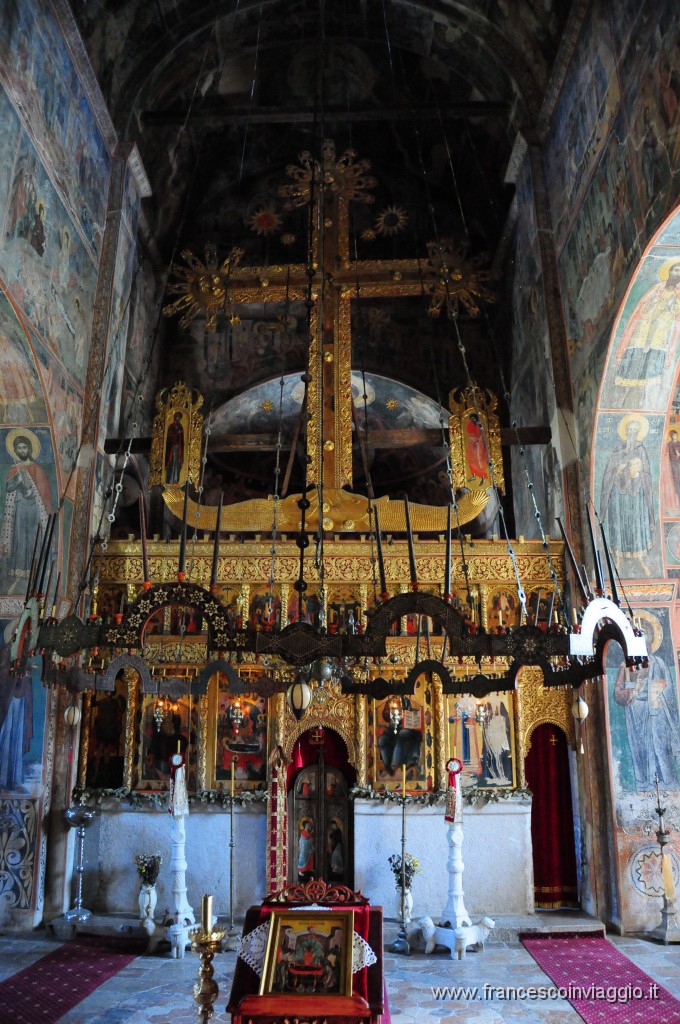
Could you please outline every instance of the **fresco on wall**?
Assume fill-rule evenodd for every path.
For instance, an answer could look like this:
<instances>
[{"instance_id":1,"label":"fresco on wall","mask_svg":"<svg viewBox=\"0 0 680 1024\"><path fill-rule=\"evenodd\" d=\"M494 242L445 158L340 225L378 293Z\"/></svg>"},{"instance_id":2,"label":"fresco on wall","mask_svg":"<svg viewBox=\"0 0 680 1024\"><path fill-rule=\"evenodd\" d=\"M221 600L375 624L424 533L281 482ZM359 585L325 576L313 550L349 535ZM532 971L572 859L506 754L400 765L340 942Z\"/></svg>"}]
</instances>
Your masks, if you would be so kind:
<instances>
[{"instance_id":1,"label":"fresco on wall","mask_svg":"<svg viewBox=\"0 0 680 1024\"><path fill-rule=\"evenodd\" d=\"M25 675L19 677L9 673L9 640L17 622L11 622L5 629L6 644L0 649L0 792L5 796L16 794L35 796L40 795L43 774L42 761L45 725L46 692L41 680L42 657L28 658Z\"/></svg>"},{"instance_id":2,"label":"fresco on wall","mask_svg":"<svg viewBox=\"0 0 680 1024\"><path fill-rule=\"evenodd\" d=\"M32 423L47 423L47 414L42 390L26 332L0 283L0 424Z\"/></svg>"},{"instance_id":3,"label":"fresco on wall","mask_svg":"<svg viewBox=\"0 0 680 1024\"><path fill-rule=\"evenodd\" d=\"M605 529L609 546L620 576L627 578L642 578L661 575L662 570L661 545L657 501L663 428L662 417L628 413L624 415L601 414L598 420L595 474L595 504Z\"/></svg>"},{"instance_id":4,"label":"fresco on wall","mask_svg":"<svg viewBox=\"0 0 680 1024\"><path fill-rule=\"evenodd\" d=\"M609 26L596 5L592 5L581 31L577 46L578 57L570 64L554 114L546 146L546 170L551 201L553 222L557 238L563 241L571 214L596 162L601 154L620 101L620 93Z\"/></svg>"},{"instance_id":5,"label":"fresco on wall","mask_svg":"<svg viewBox=\"0 0 680 1024\"><path fill-rule=\"evenodd\" d=\"M12 169L21 127L19 119L0 81L0 123L4 129L0 135L0 195L2 199L0 203L0 222L4 217L4 208L9 192L12 175Z\"/></svg>"},{"instance_id":6,"label":"fresco on wall","mask_svg":"<svg viewBox=\"0 0 680 1024\"><path fill-rule=\"evenodd\" d=\"M656 245L644 259L629 292L614 335L613 357L609 361L601 401L605 407L614 408L664 410L668 403L675 372L678 341L680 337L680 251Z\"/></svg>"},{"instance_id":7,"label":"fresco on wall","mask_svg":"<svg viewBox=\"0 0 680 1024\"><path fill-rule=\"evenodd\" d=\"M22 426L0 430L0 548L3 556L0 560L0 593L25 595L30 569L34 544L38 528L44 530L48 517L56 508L56 487L53 450L49 429Z\"/></svg>"},{"instance_id":8,"label":"fresco on wall","mask_svg":"<svg viewBox=\"0 0 680 1024\"><path fill-rule=\"evenodd\" d=\"M572 223L566 242L561 250L558 263L571 358L582 352L584 357L598 338L607 319L616 307L627 279L627 272L639 254L638 225L640 218L637 192L630 163L630 157L625 125L620 114L614 122L607 144Z\"/></svg>"},{"instance_id":9,"label":"fresco on wall","mask_svg":"<svg viewBox=\"0 0 680 1024\"><path fill-rule=\"evenodd\" d=\"M94 257L98 257L104 230L110 161L106 145L50 6L33 0L9 0L4 5L0 28L0 77L24 123L32 126L35 144L39 146L42 161L67 206L80 234Z\"/></svg>"},{"instance_id":10,"label":"fresco on wall","mask_svg":"<svg viewBox=\"0 0 680 1024\"><path fill-rule=\"evenodd\" d=\"M653 611L638 608L635 613L644 632L649 654L649 666L633 672L626 668L620 647L612 644L607 653L607 685L612 753L612 769L619 798L623 799L625 794L652 792L656 774L664 790L680 790L680 721L675 674L675 660L671 641L668 609L657 608Z\"/></svg>"},{"instance_id":11,"label":"fresco on wall","mask_svg":"<svg viewBox=\"0 0 680 1024\"><path fill-rule=\"evenodd\" d=\"M15 162L3 228L4 245L0 249L0 266L14 297L34 327L60 357L76 381L82 385L85 376L87 343L91 325L91 309L96 283L96 269L27 136L23 133Z\"/></svg>"},{"instance_id":12,"label":"fresco on wall","mask_svg":"<svg viewBox=\"0 0 680 1024\"><path fill-rule=\"evenodd\" d=\"M56 442L56 452L58 463L59 495L66 494L71 500L75 498L76 480L75 469L82 423L83 398L61 365L36 339L34 345L44 384L45 391L50 397L51 414Z\"/></svg>"}]
</instances>

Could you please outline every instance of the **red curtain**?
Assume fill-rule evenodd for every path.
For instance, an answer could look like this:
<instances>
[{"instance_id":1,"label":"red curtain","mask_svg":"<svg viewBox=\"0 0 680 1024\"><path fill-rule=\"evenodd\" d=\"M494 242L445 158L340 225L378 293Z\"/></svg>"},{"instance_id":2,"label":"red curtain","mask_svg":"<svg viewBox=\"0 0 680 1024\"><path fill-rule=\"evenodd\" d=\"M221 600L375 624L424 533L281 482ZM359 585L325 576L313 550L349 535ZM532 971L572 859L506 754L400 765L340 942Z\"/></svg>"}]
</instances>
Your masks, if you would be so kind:
<instances>
[{"instance_id":1,"label":"red curtain","mask_svg":"<svg viewBox=\"0 0 680 1024\"><path fill-rule=\"evenodd\" d=\"M525 762L527 784L533 794L531 825L533 853L535 905L542 908L578 907L578 897L571 792L567 740L562 730L552 724L544 723L535 729L531 737L531 746Z\"/></svg>"},{"instance_id":2,"label":"red curtain","mask_svg":"<svg viewBox=\"0 0 680 1024\"><path fill-rule=\"evenodd\" d=\"M346 745L342 738L333 729L323 728L323 747L325 764L339 769L345 777L349 786L354 784L356 773L353 767L349 764ZM318 762L319 754L319 747L310 742L312 730L307 730L295 744L290 763L287 770L287 783L289 791L295 777L302 768Z\"/></svg>"}]
</instances>

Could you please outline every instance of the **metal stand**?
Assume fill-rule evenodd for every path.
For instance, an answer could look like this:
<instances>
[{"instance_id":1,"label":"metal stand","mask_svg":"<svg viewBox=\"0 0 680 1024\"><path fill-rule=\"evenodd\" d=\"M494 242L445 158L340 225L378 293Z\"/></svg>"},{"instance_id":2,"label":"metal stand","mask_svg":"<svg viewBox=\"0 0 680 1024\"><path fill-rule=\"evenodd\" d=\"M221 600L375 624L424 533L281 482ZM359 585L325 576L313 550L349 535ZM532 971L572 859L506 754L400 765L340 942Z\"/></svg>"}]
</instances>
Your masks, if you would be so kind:
<instances>
[{"instance_id":1,"label":"metal stand","mask_svg":"<svg viewBox=\"0 0 680 1024\"><path fill-rule=\"evenodd\" d=\"M405 860L406 852L405 848L406 844L406 798L405 787L403 787L402 794L402 825L401 848L401 892L400 913L401 921L399 934L396 940L388 947L390 952L408 956L412 953L406 936L405 917Z\"/></svg>"},{"instance_id":2,"label":"metal stand","mask_svg":"<svg viewBox=\"0 0 680 1024\"><path fill-rule=\"evenodd\" d=\"M662 879L664 883L664 890L660 924L648 934L666 944L680 942L680 922L676 920L677 912L675 905L675 888L672 875L672 867L670 859L670 853L665 851L670 839L670 832L664 827L664 816L667 808L661 806L658 775L654 774L657 797L657 805L655 809L659 818L659 827L656 834L660 849Z\"/></svg>"},{"instance_id":3,"label":"metal stand","mask_svg":"<svg viewBox=\"0 0 680 1024\"><path fill-rule=\"evenodd\" d=\"M229 874L230 896L229 926L224 943L224 948L229 951L233 951L237 949L239 944L239 936L234 926L234 850L235 846L234 827L234 796L232 790L230 805L230 830L229 853Z\"/></svg>"},{"instance_id":4,"label":"metal stand","mask_svg":"<svg viewBox=\"0 0 680 1024\"><path fill-rule=\"evenodd\" d=\"M219 985L213 980L214 970L212 961L216 953L222 952L222 941L225 934L224 930L212 926L211 920L212 916L211 897L204 896L203 901L201 925L188 932L192 942L192 949L198 952L200 957L199 980L195 984L193 990L194 999L198 1004L198 1017L201 1022L206 1022L214 1016L214 1005L219 993ZM209 902L207 907L205 901Z\"/></svg>"},{"instance_id":5,"label":"metal stand","mask_svg":"<svg viewBox=\"0 0 680 1024\"><path fill-rule=\"evenodd\" d=\"M85 922L91 919L92 915L91 911L83 907L82 898L82 893L84 866L84 843L86 827L96 815L96 809L90 808L83 805L73 805L65 811L64 816L69 827L77 829L76 833L78 845L77 863L75 869L77 876L76 896L74 906L63 915L64 921L75 922Z\"/></svg>"}]
</instances>

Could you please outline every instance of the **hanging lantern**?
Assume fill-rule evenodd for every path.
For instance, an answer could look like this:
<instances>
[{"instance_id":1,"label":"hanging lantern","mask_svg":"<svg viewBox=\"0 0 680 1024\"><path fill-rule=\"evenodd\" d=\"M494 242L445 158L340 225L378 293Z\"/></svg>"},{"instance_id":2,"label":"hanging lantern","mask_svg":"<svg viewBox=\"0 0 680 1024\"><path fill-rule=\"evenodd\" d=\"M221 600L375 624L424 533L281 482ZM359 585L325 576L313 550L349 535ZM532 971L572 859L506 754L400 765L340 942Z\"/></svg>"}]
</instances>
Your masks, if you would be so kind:
<instances>
[{"instance_id":1,"label":"hanging lantern","mask_svg":"<svg viewBox=\"0 0 680 1024\"><path fill-rule=\"evenodd\" d=\"M239 731L242 726L245 719L245 715L241 698L237 696L227 710L227 715L231 723L235 735L238 735Z\"/></svg>"},{"instance_id":2,"label":"hanging lantern","mask_svg":"<svg viewBox=\"0 0 680 1024\"><path fill-rule=\"evenodd\" d=\"M286 696L288 705L295 718L300 721L311 704L313 695L311 687L304 677L300 674L287 690Z\"/></svg>"},{"instance_id":3,"label":"hanging lantern","mask_svg":"<svg viewBox=\"0 0 680 1024\"><path fill-rule=\"evenodd\" d=\"M81 721L81 710L78 706L71 704L64 710L64 718L66 723L71 729L75 729Z\"/></svg>"},{"instance_id":4,"label":"hanging lantern","mask_svg":"<svg viewBox=\"0 0 680 1024\"><path fill-rule=\"evenodd\" d=\"M402 724L403 714L402 702L397 698L392 697L388 703L388 715L390 727L395 734L398 732Z\"/></svg>"},{"instance_id":5,"label":"hanging lantern","mask_svg":"<svg viewBox=\"0 0 680 1024\"><path fill-rule=\"evenodd\" d=\"M153 714L156 731L160 733L164 721L170 709L169 701L167 701L161 696L156 703Z\"/></svg>"},{"instance_id":6,"label":"hanging lantern","mask_svg":"<svg viewBox=\"0 0 680 1024\"><path fill-rule=\"evenodd\" d=\"M583 724L589 713L589 708L586 701L576 692L572 706L572 714L577 724Z\"/></svg>"},{"instance_id":7,"label":"hanging lantern","mask_svg":"<svg viewBox=\"0 0 680 1024\"><path fill-rule=\"evenodd\" d=\"M575 720L576 730L576 737L579 744L579 751L582 756L584 753L584 748L582 735L582 731L586 719L589 713L589 708L586 701L580 695L576 690L572 707L572 714Z\"/></svg>"},{"instance_id":8,"label":"hanging lantern","mask_svg":"<svg viewBox=\"0 0 680 1024\"><path fill-rule=\"evenodd\" d=\"M475 720L479 725L484 726L489 716L487 705L481 702L477 702L475 713Z\"/></svg>"}]
</instances>

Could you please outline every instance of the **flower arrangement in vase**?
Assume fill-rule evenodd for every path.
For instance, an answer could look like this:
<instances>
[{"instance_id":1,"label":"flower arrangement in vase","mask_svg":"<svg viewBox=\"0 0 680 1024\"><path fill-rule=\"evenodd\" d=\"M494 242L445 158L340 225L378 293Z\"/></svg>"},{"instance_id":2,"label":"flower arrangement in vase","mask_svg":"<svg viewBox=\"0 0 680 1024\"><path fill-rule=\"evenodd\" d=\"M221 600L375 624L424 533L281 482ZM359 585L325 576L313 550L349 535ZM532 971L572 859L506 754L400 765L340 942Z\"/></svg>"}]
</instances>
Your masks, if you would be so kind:
<instances>
[{"instance_id":1,"label":"flower arrangement in vase","mask_svg":"<svg viewBox=\"0 0 680 1024\"><path fill-rule=\"evenodd\" d=\"M404 857L403 874L404 889L402 894L402 858L398 855L391 855L387 860L394 875L397 894L397 916L402 919L404 925L410 923L413 906L411 887L414 876L422 871L419 861L409 853L405 853Z\"/></svg>"},{"instance_id":2,"label":"flower arrangement in vase","mask_svg":"<svg viewBox=\"0 0 680 1024\"><path fill-rule=\"evenodd\" d=\"M162 856L159 851L155 854L139 854L135 855L135 862L140 880L141 886L155 886L157 881L162 861Z\"/></svg>"},{"instance_id":3,"label":"flower arrangement in vase","mask_svg":"<svg viewBox=\"0 0 680 1024\"><path fill-rule=\"evenodd\" d=\"M405 889L410 890L412 886L413 878L416 874L422 871L419 860L410 854L405 852L404 859L404 863L403 878ZM387 859L395 878L395 885L399 890L402 885L402 858L398 855L392 855Z\"/></svg>"},{"instance_id":4,"label":"flower arrangement in vase","mask_svg":"<svg viewBox=\"0 0 680 1024\"><path fill-rule=\"evenodd\" d=\"M148 934L151 935L155 927L154 922L154 913L157 900L156 885L162 861L162 855L158 852L154 854L135 855L135 862L140 880L139 905L139 917Z\"/></svg>"}]
</instances>

